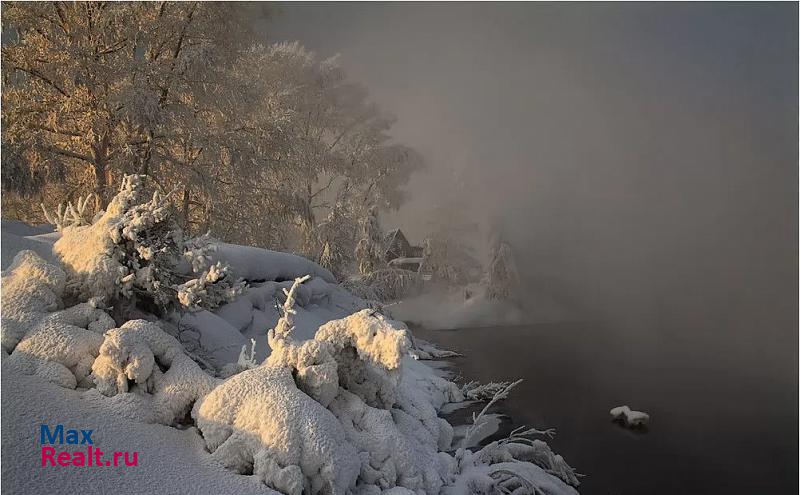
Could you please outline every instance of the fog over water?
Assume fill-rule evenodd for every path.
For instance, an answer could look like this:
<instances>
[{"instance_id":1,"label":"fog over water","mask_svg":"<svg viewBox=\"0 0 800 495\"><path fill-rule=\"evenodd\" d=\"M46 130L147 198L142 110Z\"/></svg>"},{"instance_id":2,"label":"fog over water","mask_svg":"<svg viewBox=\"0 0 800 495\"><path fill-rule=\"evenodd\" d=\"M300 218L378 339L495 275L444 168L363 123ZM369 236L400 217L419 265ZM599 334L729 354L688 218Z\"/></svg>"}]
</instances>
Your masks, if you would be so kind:
<instances>
[{"instance_id":1,"label":"fog over water","mask_svg":"<svg viewBox=\"0 0 800 495\"><path fill-rule=\"evenodd\" d=\"M462 204L456 209L500 230L513 246L532 305L540 295L558 301L562 318L590 320L648 342L655 351L662 345L680 346L704 359L746 355L742 366L797 384L798 29L796 4L327 4L285 4L271 21L253 20L266 40L296 39L323 55L341 54L341 62L354 79L366 83L376 102L399 118L393 135L424 153L429 169L414 176L408 187L411 201L397 213L383 217L384 226L400 226L417 243L425 233L424 217L437 205ZM482 244L484 232L469 240Z\"/></svg>"}]
</instances>

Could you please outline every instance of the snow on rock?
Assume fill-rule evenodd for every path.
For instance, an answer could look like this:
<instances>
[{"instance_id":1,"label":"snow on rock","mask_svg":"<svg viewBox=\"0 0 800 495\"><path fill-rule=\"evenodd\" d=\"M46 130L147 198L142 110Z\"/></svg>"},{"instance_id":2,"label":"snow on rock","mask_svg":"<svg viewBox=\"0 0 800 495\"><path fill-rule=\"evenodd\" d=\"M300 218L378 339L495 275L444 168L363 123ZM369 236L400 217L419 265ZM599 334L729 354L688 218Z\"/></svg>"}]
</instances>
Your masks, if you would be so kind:
<instances>
[{"instance_id":1,"label":"snow on rock","mask_svg":"<svg viewBox=\"0 0 800 495\"><path fill-rule=\"evenodd\" d=\"M611 409L610 414L614 419L622 422L629 427L638 427L647 426L649 423L650 417L647 413L630 409L627 405L623 405Z\"/></svg>"},{"instance_id":2,"label":"snow on rock","mask_svg":"<svg viewBox=\"0 0 800 495\"><path fill-rule=\"evenodd\" d=\"M169 425L186 415L193 403L214 389L220 382L206 373L187 355L179 342L155 324L144 320L132 320L117 328L108 331L99 351L99 355L92 365L92 372L99 392L110 397L133 392L146 398L151 419L156 422ZM130 399L123 397L114 401L120 403ZM141 407L141 401L136 400L137 409ZM131 411L132 415L142 411Z\"/></svg>"}]
</instances>

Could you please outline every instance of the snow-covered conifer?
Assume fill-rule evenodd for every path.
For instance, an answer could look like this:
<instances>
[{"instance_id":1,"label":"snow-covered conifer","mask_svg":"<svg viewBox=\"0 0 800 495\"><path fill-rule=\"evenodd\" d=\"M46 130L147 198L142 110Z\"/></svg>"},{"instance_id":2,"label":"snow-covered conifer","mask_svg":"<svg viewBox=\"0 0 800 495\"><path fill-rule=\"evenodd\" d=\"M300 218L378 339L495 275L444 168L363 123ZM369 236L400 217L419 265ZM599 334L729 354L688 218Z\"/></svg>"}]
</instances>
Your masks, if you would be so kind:
<instances>
[{"instance_id":1,"label":"snow-covered conifer","mask_svg":"<svg viewBox=\"0 0 800 495\"><path fill-rule=\"evenodd\" d=\"M362 275L366 275L380 267L383 261L383 238L378 219L378 212L377 207L373 206L368 209L367 214L361 223L361 236L356 248L355 254L359 264L359 271Z\"/></svg>"},{"instance_id":2,"label":"snow-covered conifer","mask_svg":"<svg viewBox=\"0 0 800 495\"><path fill-rule=\"evenodd\" d=\"M488 298L502 300L513 299L516 294L519 282L518 275L511 248L506 242L498 241L491 247L489 261L484 281Z\"/></svg>"},{"instance_id":3,"label":"snow-covered conifer","mask_svg":"<svg viewBox=\"0 0 800 495\"><path fill-rule=\"evenodd\" d=\"M91 225L74 225L65 227L61 238L54 244L54 251L64 264L68 275L67 291L81 299L96 297L104 298L108 304L116 300L155 306L149 309L167 309L174 306L212 308L231 300L243 290L244 283L233 279L224 265L211 262L207 252L214 249L206 238L185 240L177 219L176 211L167 196L154 192L149 200L144 200L144 187L141 176L130 175L124 178L120 191L110 202L106 211Z\"/></svg>"}]
</instances>

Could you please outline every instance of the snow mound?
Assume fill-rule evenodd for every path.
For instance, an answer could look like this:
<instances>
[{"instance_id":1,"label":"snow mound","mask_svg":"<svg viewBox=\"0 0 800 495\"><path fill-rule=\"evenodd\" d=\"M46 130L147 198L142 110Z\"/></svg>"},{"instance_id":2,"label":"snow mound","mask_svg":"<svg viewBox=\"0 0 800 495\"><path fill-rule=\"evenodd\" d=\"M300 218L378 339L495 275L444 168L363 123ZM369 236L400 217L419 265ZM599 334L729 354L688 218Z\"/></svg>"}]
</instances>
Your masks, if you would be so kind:
<instances>
[{"instance_id":1,"label":"snow mound","mask_svg":"<svg viewBox=\"0 0 800 495\"><path fill-rule=\"evenodd\" d=\"M241 372L226 381L198 403L194 415L208 447L223 464L239 472L252 472L270 486L286 493L345 493L356 487L372 494L371 488L402 487L413 491L438 492L443 483L437 460L440 448L449 448L452 430L446 422L438 417L427 390L414 387L418 381L403 381L403 364L408 359L409 340L406 326L368 310L322 325L312 340L298 341L293 339L295 304L305 277L299 279L285 292L284 315L268 335L272 353L262 366Z\"/></svg>"},{"instance_id":2,"label":"snow mound","mask_svg":"<svg viewBox=\"0 0 800 495\"><path fill-rule=\"evenodd\" d=\"M66 388L90 387L89 371L103 340L102 333L116 325L110 316L90 303L84 303L62 310L54 311L62 306L61 296L64 290L65 273L57 267L46 262L33 251L22 251L15 258L10 268L3 276L2 321L2 350L12 354L7 358L11 366L21 373L36 375Z\"/></svg>"},{"instance_id":3,"label":"snow mound","mask_svg":"<svg viewBox=\"0 0 800 495\"><path fill-rule=\"evenodd\" d=\"M260 280L265 281L280 281L291 280L308 274L330 283L336 283L336 279L328 270L305 258L288 253L273 251L256 247L235 245L219 242L211 257L214 262L221 262L229 266L232 274L236 277L252 281Z\"/></svg>"},{"instance_id":4,"label":"snow mound","mask_svg":"<svg viewBox=\"0 0 800 495\"><path fill-rule=\"evenodd\" d=\"M379 313L366 309L342 319L329 322L319 328L314 340L329 343L340 374L339 382L343 388L355 393L371 406L388 409L396 402L396 393L400 380L400 367L402 359L410 346L407 329L403 323L389 320Z\"/></svg>"},{"instance_id":5,"label":"snow mound","mask_svg":"<svg viewBox=\"0 0 800 495\"><path fill-rule=\"evenodd\" d=\"M361 462L357 452L346 439L342 426L335 416L318 402L298 389L288 367L261 366L240 373L227 380L198 403L193 414L213 458L228 468L243 474L251 473L271 487L289 495L325 493L345 493L355 485Z\"/></svg>"},{"instance_id":6,"label":"snow mound","mask_svg":"<svg viewBox=\"0 0 800 495\"><path fill-rule=\"evenodd\" d=\"M1 301L2 305L2 324L0 328L3 351L10 353L30 328L34 324L48 313L63 307L61 297L64 290L66 275L60 268L48 263L32 250L18 252L9 268L3 272L2 281L3 292Z\"/></svg>"},{"instance_id":7,"label":"snow mound","mask_svg":"<svg viewBox=\"0 0 800 495\"><path fill-rule=\"evenodd\" d=\"M136 401L136 408L141 408L143 400L148 407L148 416L152 421L168 425L185 416L193 404L221 382L206 373L187 355L179 342L156 325L144 320L131 320L119 327L108 331L99 350L99 355L91 367L98 392L110 397L124 395L115 402L122 403L130 399L124 396L131 391L142 397L142 401ZM136 410L130 414L139 414Z\"/></svg>"}]
</instances>

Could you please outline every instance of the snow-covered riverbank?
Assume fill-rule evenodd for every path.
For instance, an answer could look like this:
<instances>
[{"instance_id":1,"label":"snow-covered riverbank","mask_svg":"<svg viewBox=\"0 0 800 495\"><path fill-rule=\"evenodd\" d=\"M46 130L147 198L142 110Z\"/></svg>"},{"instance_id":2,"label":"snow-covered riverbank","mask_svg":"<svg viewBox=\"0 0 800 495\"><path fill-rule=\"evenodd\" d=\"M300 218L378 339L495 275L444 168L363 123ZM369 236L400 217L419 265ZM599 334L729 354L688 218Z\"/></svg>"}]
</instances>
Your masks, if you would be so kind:
<instances>
[{"instance_id":1,"label":"snow-covered riverbank","mask_svg":"<svg viewBox=\"0 0 800 495\"><path fill-rule=\"evenodd\" d=\"M153 270L118 251L129 235L140 255L150 253L137 232L159 223L160 204L134 202L136 185L129 181L121 199L91 225L67 227L62 236L28 231L18 224L4 230L17 254L3 272L2 315L3 369L3 481L16 492L37 493L78 490L180 493L206 491L245 493L274 489L284 493L493 493L499 487L517 493L576 493L566 482L577 483L570 468L541 441L511 440L472 450L454 449L452 428L438 413L445 404L463 400L463 390L417 359L427 351L414 348L410 333L403 323L387 319L336 284L329 272L298 256L232 245L204 245L202 279L179 287L192 302L214 289L213 269L242 281L219 287L232 292L216 307L171 310L159 317L142 306L108 307L109 295L125 306L124 294L158 287ZM98 449L140 452L136 467L99 469L42 465L40 424L93 430ZM60 238L53 254L43 247ZM248 353L254 338L256 355ZM85 446L63 445L69 451Z\"/></svg>"}]
</instances>

